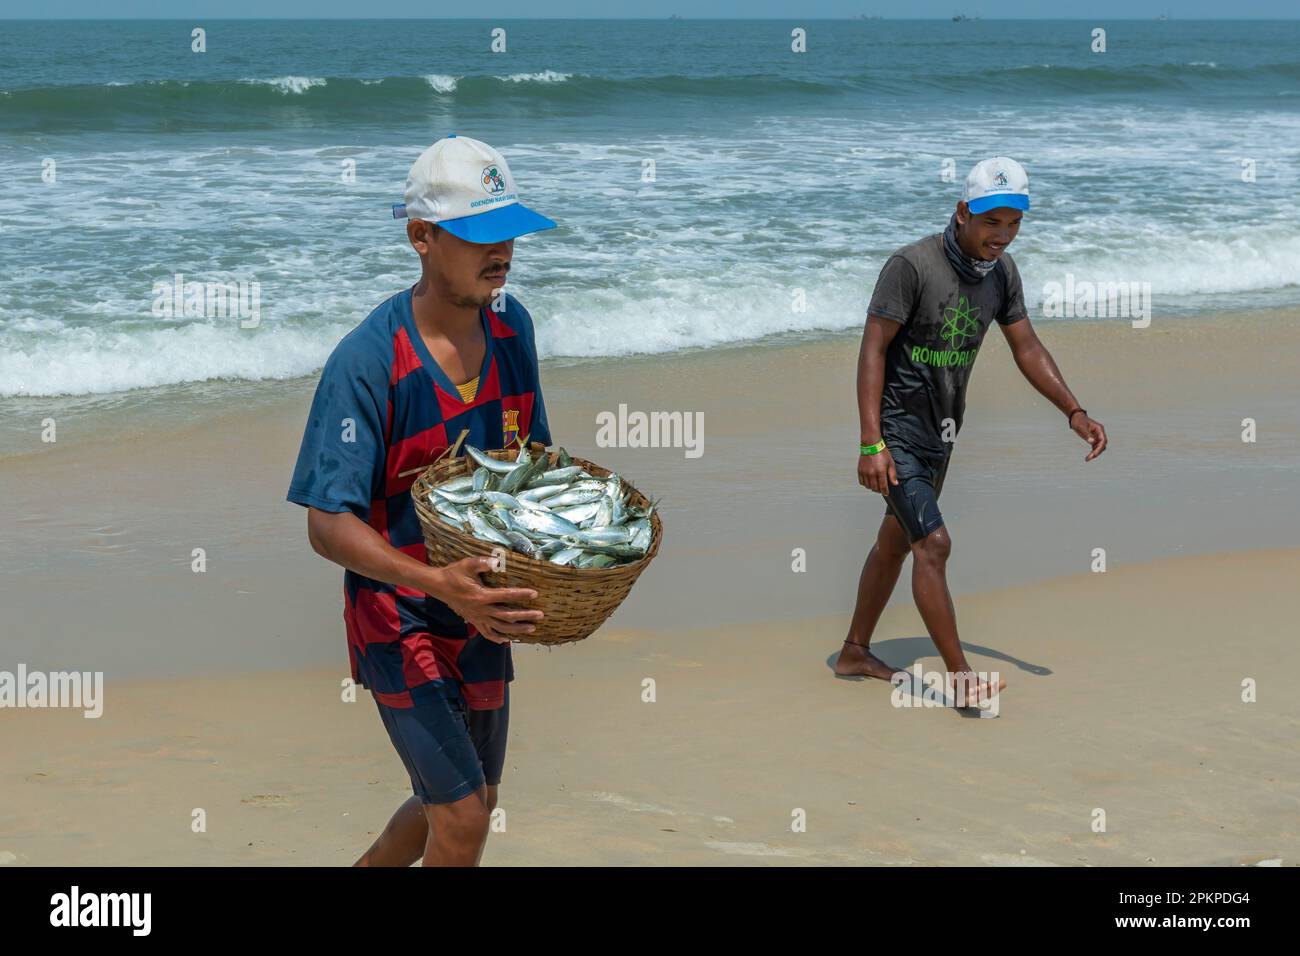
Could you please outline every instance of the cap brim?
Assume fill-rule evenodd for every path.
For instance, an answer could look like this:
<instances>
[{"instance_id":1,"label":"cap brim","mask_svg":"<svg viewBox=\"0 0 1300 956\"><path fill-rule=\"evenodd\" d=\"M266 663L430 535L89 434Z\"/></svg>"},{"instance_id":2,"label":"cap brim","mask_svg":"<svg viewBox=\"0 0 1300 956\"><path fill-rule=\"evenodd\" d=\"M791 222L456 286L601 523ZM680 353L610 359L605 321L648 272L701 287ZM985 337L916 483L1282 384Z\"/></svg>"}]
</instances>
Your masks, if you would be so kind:
<instances>
[{"instance_id":1,"label":"cap brim","mask_svg":"<svg viewBox=\"0 0 1300 956\"><path fill-rule=\"evenodd\" d=\"M1030 208L1029 197L1023 194L1011 193L989 195L968 201L968 209L973 214L980 214L994 208L1002 207L1026 210Z\"/></svg>"},{"instance_id":2,"label":"cap brim","mask_svg":"<svg viewBox=\"0 0 1300 956\"><path fill-rule=\"evenodd\" d=\"M479 214L438 222L439 226L458 238L471 243L488 244L506 241L527 234L554 228L555 222L516 202L510 205Z\"/></svg>"}]
</instances>

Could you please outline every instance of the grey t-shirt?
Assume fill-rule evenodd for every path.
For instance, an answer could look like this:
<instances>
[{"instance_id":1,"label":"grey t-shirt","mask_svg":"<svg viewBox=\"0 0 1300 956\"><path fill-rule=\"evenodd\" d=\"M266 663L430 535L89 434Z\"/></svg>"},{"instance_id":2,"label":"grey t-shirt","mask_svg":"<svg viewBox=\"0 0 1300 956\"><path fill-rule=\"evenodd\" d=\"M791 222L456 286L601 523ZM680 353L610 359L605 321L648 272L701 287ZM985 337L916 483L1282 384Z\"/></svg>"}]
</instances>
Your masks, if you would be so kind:
<instances>
[{"instance_id":1,"label":"grey t-shirt","mask_svg":"<svg viewBox=\"0 0 1300 956\"><path fill-rule=\"evenodd\" d=\"M992 320L1006 326L1027 317L1021 280L1012 258L1004 253L996 267L975 284L961 278L945 256L942 234L934 234L900 249L886 261L877 281L867 312L902 325L886 352L881 414L882 436L888 445L899 445L930 458L946 457L952 444L943 440L944 421L953 420L952 436L961 428L966 390L979 346Z\"/></svg>"}]
</instances>

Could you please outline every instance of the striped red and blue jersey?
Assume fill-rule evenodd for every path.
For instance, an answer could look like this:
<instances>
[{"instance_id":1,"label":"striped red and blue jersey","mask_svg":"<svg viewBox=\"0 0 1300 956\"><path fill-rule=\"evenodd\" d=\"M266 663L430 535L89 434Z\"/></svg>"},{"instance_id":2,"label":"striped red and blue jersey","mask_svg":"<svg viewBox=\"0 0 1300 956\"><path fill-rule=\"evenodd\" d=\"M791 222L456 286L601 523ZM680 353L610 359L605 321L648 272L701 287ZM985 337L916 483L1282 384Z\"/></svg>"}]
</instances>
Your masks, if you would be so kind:
<instances>
[{"instance_id":1,"label":"striped red and blue jersey","mask_svg":"<svg viewBox=\"0 0 1300 956\"><path fill-rule=\"evenodd\" d=\"M508 447L517 438L551 444L540 385L532 320L515 298L506 294L504 311L480 310L487 345L476 395L467 403L429 353L413 320L410 288L391 297L339 342L322 371L287 497L289 501L334 513L350 511L381 534L393 547L423 561L427 558L420 525L409 490L422 468L435 460L467 428L467 442L484 449ZM370 579L349 570L344 574L344 615L352 678L387 706L412 707L445 694L454 681L471 709L490 710L503 706L505 682L514 679L510 646L489 642L442 602L419 591Z\"/></svg>"}]
</instances>

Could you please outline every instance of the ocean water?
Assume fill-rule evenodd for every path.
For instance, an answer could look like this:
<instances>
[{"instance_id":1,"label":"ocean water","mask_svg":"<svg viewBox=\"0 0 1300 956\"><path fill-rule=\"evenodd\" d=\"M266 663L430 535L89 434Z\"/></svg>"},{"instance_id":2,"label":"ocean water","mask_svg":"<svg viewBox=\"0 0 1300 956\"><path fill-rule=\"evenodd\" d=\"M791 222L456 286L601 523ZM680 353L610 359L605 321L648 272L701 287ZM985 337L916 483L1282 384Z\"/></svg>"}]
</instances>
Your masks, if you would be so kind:
<instances>
[{"instance_id":1,"label":"ocean water","mask_svg":"<svg viewBox=\"0 0 1300 956\"><path fill-rule=\"evenodd\" d=\"M560 222L560 229L519 241L509 287L533 312L543 356L588 359L841 332L860 327L876 273L892 249L944 226L971 163L1001 152L1029 168L1034 206L1013 249L1035 311L1053 281L1148 283L1154 320L1300 304L1300 22L677 21L330 21L0 22L0 402L161 400L189 382L234 388L312 374L344 332L417 275L402 223L390 217L411 161L434 139L453 131L490 141L508 157L526 203ZM230 316L155 315L155 285L180 274L190 281L256 284L257 325ZM791 53L791 28L806 28L808 53ZM1092 27L1106 27L1107 52L1090 51ZM493 27L506 28L506 53L490 52ZM205 28L207 52L191 52L192 27Z\"/></svg>"}]
</instances>

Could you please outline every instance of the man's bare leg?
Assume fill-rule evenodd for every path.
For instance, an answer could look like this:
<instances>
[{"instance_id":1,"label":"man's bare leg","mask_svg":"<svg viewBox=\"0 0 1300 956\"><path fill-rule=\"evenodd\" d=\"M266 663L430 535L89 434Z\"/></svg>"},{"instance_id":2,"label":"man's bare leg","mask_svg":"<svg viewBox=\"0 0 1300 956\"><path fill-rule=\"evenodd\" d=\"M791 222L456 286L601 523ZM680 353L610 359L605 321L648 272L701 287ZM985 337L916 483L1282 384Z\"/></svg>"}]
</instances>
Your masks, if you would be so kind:
<instances>
[{"instance_id":1,"label":"man's bare leg","mask_svg":"<svg viewBox=\"0 0 1300 956\"><path fill-rule=\"evenodd\" d=\"M869 644L875 628L900 576L902 566L909 552L909 543L905 530L892 514L886 514L879 530L877 539L866 559L860 577L855 608L847 636L834 667L834 672L841 676L865 676L888 680L896 670L870 652Z\"/></svg>"},{"instance_id":2,"label":"man's bare leg","mask_svg":"<svg viewBox=\"0 0 1300 956\"><path fill-rule=\"evenodd\" d=\"M989 686L987 681L976 679L965 656L958 636L954 608L946 581L946 563L951 551L951 541L945 527L940 527L920 541L912 544L913 563L912 586L914 599L923 621L945 664L951 680L956 684L956 706L972 705L979 700L986 700L1006 687L1006 679L1000 678L996 687Z\"/></svg>"},{"instance_id":3,"label":"man's bare leg","mask_svg":"<svg viewBox=\"0 0 1300 956\"><path fill-rule=\"evenodd\" d=\"M413 795L404 802L393 815L384 830L372 845L353 865L360 867L408 867L421 858L426 846L428 837L428 823L420 799Z\"/></svg>"},{"instance_id":4,"label":"man's bare leg","mask_svg":"<svg viewBox=\"0 0 1300 956\"><path fill-rule=\"evenodd\" d=\"M491 812L488 806L488 787L482 786L474 793L452 803L424 805L424 811L428 821L428 836L423 857L423 866L477 866L487 839Z\"/></svg>"}]
</instances>

